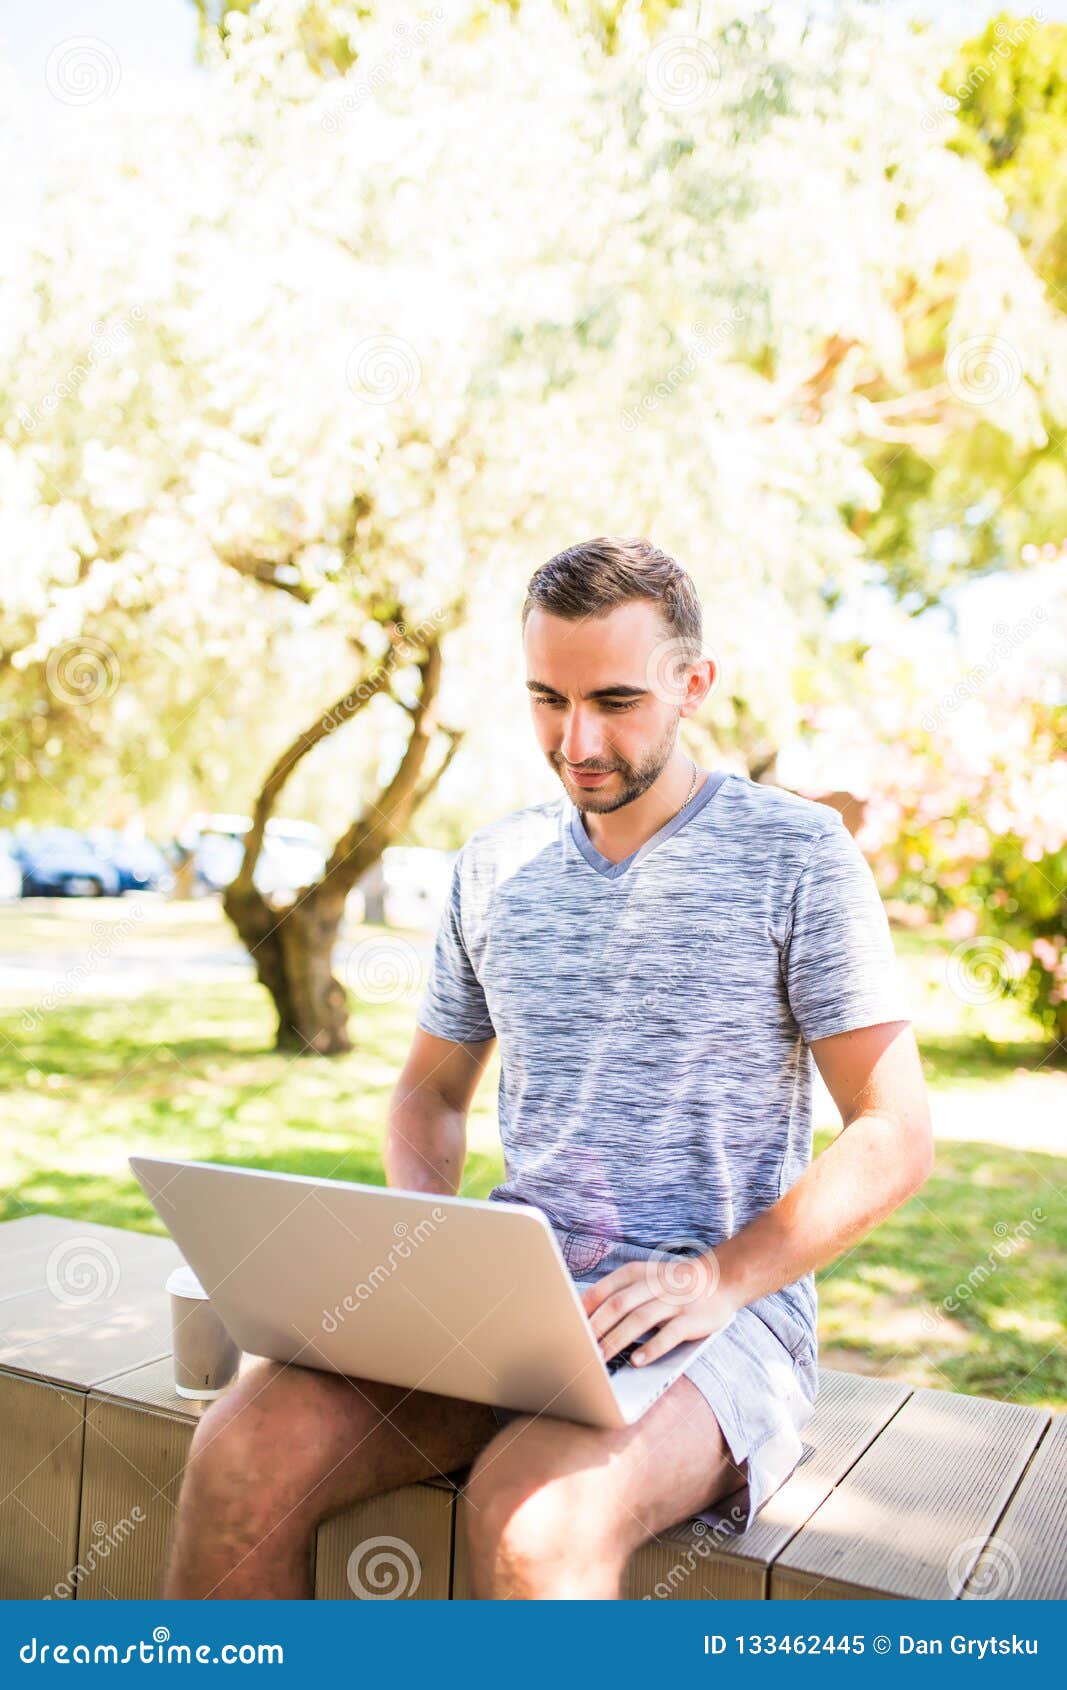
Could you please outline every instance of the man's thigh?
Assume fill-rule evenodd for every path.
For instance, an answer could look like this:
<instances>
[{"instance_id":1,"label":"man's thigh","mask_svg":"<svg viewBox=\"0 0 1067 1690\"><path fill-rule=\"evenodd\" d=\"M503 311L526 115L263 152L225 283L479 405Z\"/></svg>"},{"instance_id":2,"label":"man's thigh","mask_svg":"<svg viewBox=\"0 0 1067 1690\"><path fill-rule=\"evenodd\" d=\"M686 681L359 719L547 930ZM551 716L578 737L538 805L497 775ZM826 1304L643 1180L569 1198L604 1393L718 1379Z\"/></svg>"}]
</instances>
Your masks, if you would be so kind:
<instances>
[{"instance_id":1,"label":"man's thigh","mask_svg":"<svg viewBox=\"0 0 1067 1690\"><path fill-rule=\"evenodd\" d=\"M747 1466L735 1467L714 1411L693 1383L683 1376L633 1426L620 1430L603 1430L543 1416L518 1416L503 1428L478 1457L467 1493L477 1531L477 1513L485 1507L500 1522L530 1505L543 1517L558 1518L581 1543L600 1535L631 1550L647 1538L702 1511L745 1484Z\"/></svg>"},{"instance_id":2,"label":"man's thigh","mask_svg":"<svg viewBox=\"0 0 1067 1690\"><path fill-rule=\"evenodd\" d=\"M490 1407L469 1401L264 1359L255 1361L217 1402L199 1430L197 1445L204 1452L217 1435L240 1452L240 1459L295 1493L291 1500L307 1500L322 1517L364 1497L468 1466L499 1428Z\"/></svg>"}]
</instances>

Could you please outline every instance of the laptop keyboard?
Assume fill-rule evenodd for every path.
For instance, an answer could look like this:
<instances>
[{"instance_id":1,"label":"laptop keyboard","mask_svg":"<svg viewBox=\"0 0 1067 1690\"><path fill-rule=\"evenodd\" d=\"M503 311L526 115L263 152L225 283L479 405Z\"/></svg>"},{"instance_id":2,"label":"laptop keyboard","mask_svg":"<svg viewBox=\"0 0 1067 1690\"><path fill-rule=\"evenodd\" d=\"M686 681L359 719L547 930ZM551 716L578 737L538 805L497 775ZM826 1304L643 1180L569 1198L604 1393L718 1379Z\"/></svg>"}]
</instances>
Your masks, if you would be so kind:
<instances>
[{"instance_id":1,"label":"laptop keyboard","mask_svg":"<svg viewBox=\"0 0 1067 1690\"><path fill-rule=\"evenodd\" d=\"M606 1362L606 1366L609 1374L614 1374L622 1367L628 1364L633 1353L640 1345L643 1340L638 1339L633 1341Z\"/></svg>"},{"instance_id":2,"label":"laptop keyboard","mask_svg":"<svg viewBox=\"0 0 1067 1690\"><path fill-rule=\"evenodd\" d=\"M629 1363L633 1353L644 1342L652 1336L652 1328L640 1337L632 1341L619 1352L605 1363L609 1375L613 1375ZM576 1281L577 1288L580 1292L590 1287L596 1281Z\"/></svg>"}]
</instances>

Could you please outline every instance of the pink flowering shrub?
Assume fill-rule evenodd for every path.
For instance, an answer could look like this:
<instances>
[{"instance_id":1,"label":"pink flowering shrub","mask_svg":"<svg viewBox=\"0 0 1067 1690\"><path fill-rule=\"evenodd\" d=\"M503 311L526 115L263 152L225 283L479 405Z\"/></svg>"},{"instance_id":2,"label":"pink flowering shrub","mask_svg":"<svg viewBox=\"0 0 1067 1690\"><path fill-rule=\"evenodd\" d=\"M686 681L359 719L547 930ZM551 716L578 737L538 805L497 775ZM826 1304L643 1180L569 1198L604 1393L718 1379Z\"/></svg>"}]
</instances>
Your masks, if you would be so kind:
<instances>
[{"instance_id":1,"label":"pink flowering shrub","mask_svg":"<svg viewBox=\"0 0 1067 1690\"><path fill-rule=\"evenodd\" d=\"M843 758L866 775L851 787L868 800L857 840L867 856L883 895L922 906L948 937L974 945L975 956L988 965L990 947L998 958L1003 989L1017 995L1052 1039L1067 1040L1067 691L1060 676L1043 671L1036 661L1003 665L969 687L958 682L932 703L892 658L873 650L867 654L862 707L821 706L808 713L819 755L829 766Z\"/></svg>"}]
</instances>

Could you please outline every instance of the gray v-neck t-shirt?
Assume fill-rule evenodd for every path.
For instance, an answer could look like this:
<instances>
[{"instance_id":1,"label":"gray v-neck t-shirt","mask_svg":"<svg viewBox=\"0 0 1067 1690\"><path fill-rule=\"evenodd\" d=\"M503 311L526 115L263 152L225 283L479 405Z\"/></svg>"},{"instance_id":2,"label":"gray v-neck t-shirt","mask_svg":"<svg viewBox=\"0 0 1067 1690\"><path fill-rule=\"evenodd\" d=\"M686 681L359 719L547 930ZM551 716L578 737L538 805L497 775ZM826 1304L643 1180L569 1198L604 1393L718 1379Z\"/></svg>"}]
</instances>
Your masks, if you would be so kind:
<instances>
[{"instance_id":1,"label":"gray v-neck t-shirt","mask_svg":"<svg viewBox=\"0 0 1067 1690\"><path fill-rule=\"evenodd\" d=\"M656 1250L705 1249L732 1236L786 1192L811 1161L812 1041L869 1025L912 1019L907 994L872 871L836 810L782 790L717 770L683 810L626 859L614 864L591 843L579 812L566 796L512 814L473 833L457 857L416 1022L431 1035L461 1043L498 1038L501 1061L498 1111L506 1177L490 1196L541 1207L558 1233L590 1234ZM815 1343L816 1299L812 1273L750 1305L793 1353Z\"/></svg>"}]
</instances>

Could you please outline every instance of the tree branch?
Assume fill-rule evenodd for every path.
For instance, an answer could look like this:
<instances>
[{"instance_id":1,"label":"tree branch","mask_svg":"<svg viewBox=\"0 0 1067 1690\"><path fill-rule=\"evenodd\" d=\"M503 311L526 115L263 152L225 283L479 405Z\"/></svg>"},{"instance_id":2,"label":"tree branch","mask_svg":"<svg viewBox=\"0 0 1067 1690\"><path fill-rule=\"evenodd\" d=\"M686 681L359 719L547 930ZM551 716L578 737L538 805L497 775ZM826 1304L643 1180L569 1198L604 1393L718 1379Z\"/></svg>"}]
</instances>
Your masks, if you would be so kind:
<instances>
[{"instance_id":1,"label":"tree branch","mask_svg":"<svg viewBox=\"0 0 1067 1690\"><path fill-rule=\"evenodd\" d=\"M312 603L316 591L299 579L289 581L279 578L277 572L279 568L294 567L273 559L243 555L239 556L220 554L221 562L246 578L253 579L263 585L288 594L304 604Z\"/></svg>"},{"instance_id":2,"label":"tree branch","mask_svg":"<svg viewBox=\"0 0 1067 1690\"><path fill-rule=\"evenodd\" d=\"M422 785L416 792L410 810L415 813L432 794L443 777L459 748L464 736L463 730L450 729L442 726L441 730L449 739L448 749L438 768Z\"/></svg>"},{"instance_id":3,"label":"tree branch","mask_svg":"<svg viewBox=\"0 0 1067 1690\"><path fill-rule=\"evenodd\" d=\"M246 839L244 859L234 884L238 891L251 890L255 867L261 851L266 824L285 784L301 760L315 747L366 706L371 699L387 689L398 660L398 647L393 641L389 650L378 662L375 668L314 721L281 755L268 773L255 803L252 827Z\"/></svg>"},{"instance_id":4,"label":"tree branch","mask_svg":"<svg viewBox=\"0 0 1067 1690\"><path fill-rule=\"evenodd\" d=\"M442 667L440 640L435 638L427 647L419 666L421 681L418 702L409 708L412 718L411 734L397 770L377 803L368 807L376 813L373 821L366 807L337 842L327 864L321 886L329 882L340 896L355 885L363 873L402 832L421 792L420 777L432 737L438 727L435 708L440 686Z\"/></svg>"},{"instance_id":5,"label":"tree branch","mask_svg":"<svg viewBox=\"0 0 1067 1690\"><path fill-rule=\"evenodd\" d=\"M786 395L782 397L777 407L762 417L762 422L771 423L798 404L810 405L821 400L831 383L836 370L850 351L860 343L855 339L832 335L827 343L821 363Z\"/></svg>"},{"instance_id":6,"label":"tree branch","mask_svg":"<svg viewBox=\"0 0 1067 1690\"><path fill-rule=\"evenodd\" d=\"M829 387L838 368L850 351L860 343L856 339L833 335L829 339L821 364L802 381L786 403L789 405L802 402L811 403L822 398Z\"/></svg>"},{"instance_id":7,"label":"tree branch","mask_svg":"<svg viewBox=\"0 0 1067 1690\"><path fill-rule=\"evenodd\" d=\"M888 419L917 414L930 414L952 399L952 390L945 381L931 387L895 397L877 401L864 399L864 404L879 417Z\"/></svg>"}]
</instances>

